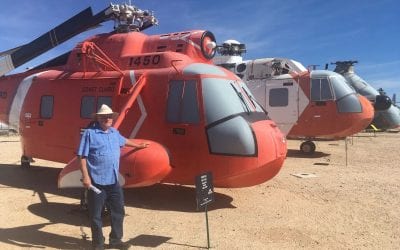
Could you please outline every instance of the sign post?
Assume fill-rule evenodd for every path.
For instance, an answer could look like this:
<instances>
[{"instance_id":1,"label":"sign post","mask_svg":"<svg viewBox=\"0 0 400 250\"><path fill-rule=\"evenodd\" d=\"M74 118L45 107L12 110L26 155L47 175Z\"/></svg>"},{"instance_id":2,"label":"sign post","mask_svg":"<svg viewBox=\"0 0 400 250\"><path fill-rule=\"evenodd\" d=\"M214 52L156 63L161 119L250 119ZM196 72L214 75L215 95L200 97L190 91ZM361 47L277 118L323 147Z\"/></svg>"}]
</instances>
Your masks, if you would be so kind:
<instances>
[{"instance_id":1,"label":"sign post","mask_svg":"<svg viewBox=\"0 0 400 250\"><path fill-rule=\"evenodd\" d=\"M206 221L207 236L208 250L210 247L209 231L208 218L208 212L207 205L212 202L214 201L213 183L212 178L212 174L211 172L207 172L195 177L196 178L196 193L197 209L204 207L205 211Z\"/></svg>"}]
</instances>

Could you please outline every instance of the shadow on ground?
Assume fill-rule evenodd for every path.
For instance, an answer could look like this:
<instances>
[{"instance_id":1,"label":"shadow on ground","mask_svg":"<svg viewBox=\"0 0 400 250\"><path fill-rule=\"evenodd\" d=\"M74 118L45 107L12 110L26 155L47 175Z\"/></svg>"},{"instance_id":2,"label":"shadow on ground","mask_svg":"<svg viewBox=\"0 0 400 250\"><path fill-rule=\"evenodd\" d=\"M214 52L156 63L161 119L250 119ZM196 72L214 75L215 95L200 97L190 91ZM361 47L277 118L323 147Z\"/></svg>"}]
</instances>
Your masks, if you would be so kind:
<instances>
[{"instance_id":1,"label":"shadow on ground","mask_svg":"<svg viewBox=\"0 0 400 250\"><path fill-rule=\"evenodd\" d=\"M68 189L57 189L57 181L58 175L61 169L57 168L44 167L40 166L33 166L29 168L23 168L17 165L0 164L0 184L11 187L32 190L32 195L38 195L42 202L46 202L46 193L55 194L55 195L78 199L77 204L79 202L81 195L83 189L78 188ZM159 184L148 187L129 189L124 189L126 206L150 209L155 210L163 210L187 212L196 212L196 192L194 187L190 186L186 186L165 184ZM230 196L219 193L214 193L215 202L209 206L209 210L228 208L235 208L230 204L233 200Z\"/></svg>"},{"instance_id":2,"label":"shadow on ground","mask_svg":"<svg viewBox=\"0 0 400 250\"><path fill-rule=\"evenodd\" d=\"M324 153L322 152L316 151L312 154L308 155L301 152L300 150L288 149L287 156L287 157L298 158L320 158L330 156L331 154Z\"/></svg>"},{"instance_id":3,"label":"shadow on ground","mask_svg":"<svg viewBox=\"0 0 400 250\"><path fill-rule=\"evenodd\" d=\"M18 165L6 164L0 164L0 183L2 186L0 190L6 191L8 187L32 190L32 196L39 196L40 202L35 204L27 204L27 208L31 213L48 220L48 223L42 223L9 228L4 227L0 229L0 241L20 247L35 248L44 248L49 247L59 249L90 249L90 242L85 240L87 236L83 231L80 238L77 238L54 234L43 230L44 227L56 224L64 224L76 226L78 231L81 226L88 227L89 224L87 212L81 209L80 204L80 198L83 189L78 188L74 189L57 189L57 182L58 175L61 169L41 166L32 166L30 169L22 168ZM126 207L135 207L154 210L163 210L183 212L200 212L196 210L196 191L194 187L187 186L159 184L150 187L130 189L124 190ZM168 237L151 235L147 235L134 238L129 241L132 245L149 247L163 243L179 245L181 244L170 242ZM230 203L234 200L229 196L219 193L214 193L215 202L209 205L208 210L212 210L235 207ZM71 198L75 198L77 201L72 204L49 202L47 198L49 194ZM109 225L109 217L107 214L104 218L104 226ZM186 247L200 248L197 246L191 246L187 245Z\"/></svg>"}]
</instances>

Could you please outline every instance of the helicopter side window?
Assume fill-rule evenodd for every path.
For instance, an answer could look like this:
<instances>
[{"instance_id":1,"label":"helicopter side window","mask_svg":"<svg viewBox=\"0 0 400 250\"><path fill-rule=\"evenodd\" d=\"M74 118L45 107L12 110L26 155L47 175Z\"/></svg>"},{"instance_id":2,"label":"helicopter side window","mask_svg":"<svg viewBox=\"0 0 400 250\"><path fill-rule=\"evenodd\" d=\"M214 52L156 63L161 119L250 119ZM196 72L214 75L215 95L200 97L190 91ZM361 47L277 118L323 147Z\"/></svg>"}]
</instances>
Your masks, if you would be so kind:
<instances>
[{"instance_id":1,"label":"helicopter side window","mask_svg":"<svg viewBox=\"0 0 400 250\"><path fill-rule=\"evenodd\" d=\"M199 123L200 120L199 115L199 111L197 99L197 82L194 80L189 80L185 81L181 80L171 80L168 96L167 107L167 121L174 123Z\"/></svg>"},{"instance_id":2,"label":"helicopter side window","mask_svg":"<svg viewBox=\"0 0 400 250\"><path fill-rule=\"evenodd\" d=\"M102 104L105 104L112 108L112 97L110 96L99 96L97 99L97 106L96 103L96 97L94 96L83 96L81 100L81 105L80 114L81 118L90 119L92 118L92 114L101 107Z\"/></svg>"},{"instance_id":3,"label":"helicopter side window","mask_svg":"<svg viewBox=\"0 0 400 250\"><path fill-rule=\"evenodd\" d=\"M272 107L281 107L288 106L288 89L286 88L277 88L275 89L271 89L269 92L269 106Z\"/></svg>"},{"instance_id":4,"label":"helicopter side window","mask_svg":"<svg viewBox=\"0 0 400 250\"><path fill-rule=\"evenodd\" d=\"M83 118L90 119L92 114L95 112L95 96L83 96L81 100L81 105L80 116Z\"/></svg>"},{"instance_id":5,"label":"helicopter side window","mask_svg":"<svg viewBox=\"0 0 400 250\"><path fill-rule=\"evenodd\" d=\"M333 98L332 90L331 89L330 84L327 78L315 79L313 78L311 82L311 100L314 101L321 101L332 100Z\"/></svg>"},{"instance_id":6,"label":"helicopter side window","mask_svg":"<svg viewBox=\"0 0 400 250\"><path fill-rule=\"evenodd\" d=\"M50 96L46 95L41 97L40 110L40 117L43 119L51 119L53 115L54 97L55 96Z\"/></svg>"}]
</instances>

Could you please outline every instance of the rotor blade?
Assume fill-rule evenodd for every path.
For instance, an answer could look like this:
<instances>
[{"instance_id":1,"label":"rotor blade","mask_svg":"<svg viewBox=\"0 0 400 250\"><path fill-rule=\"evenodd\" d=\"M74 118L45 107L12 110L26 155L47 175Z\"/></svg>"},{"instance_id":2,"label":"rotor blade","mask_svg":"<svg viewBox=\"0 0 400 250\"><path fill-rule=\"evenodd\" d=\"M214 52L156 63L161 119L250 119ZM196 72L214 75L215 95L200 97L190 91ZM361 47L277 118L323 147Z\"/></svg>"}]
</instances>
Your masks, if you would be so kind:
<instances>
[{"instance_id":1,"label":"rotor blade","mask_svg":"<svg viewBox=\"0 0 400 250\"><path fill-rule=\"evenodd\" d=\"M69 56L71 53L71 51L69 51L65 53L54 58L31 69L31 70L35 70L48 68L60 66L64 65L67 63Z\"/></svg>"},{"instance_id":2,"label":"rotor blade","mask_svg":"<svg viewBox=\"0 0 400 250\"><path fill-rule=\"evenodd\" d=\"M58 26L29 43L0 53L0 76L1 76L7 73L56 46L77 35L85 31L97 26L101 23L112 19L114 14L113 5L111 5L95 15L93 15L90 7L87 8ZM154 25L152 22L146 22L139 30L143 30Z\"/></svg>"},{"instance_id":3,"label":"rotor blade","mask_svg":"<svg viewBox=\"0 0 400 250\"><path fill-rule=\"evenodd\" d=\"M87 24L91 20L92 14L91 8L89 7L63 23L29 43L23 46L18 50L11 54L12 61L14 66L17 67L34 58L54 47L78 34L88 29Z\"/></svg>"},{"instance_id":4,"label":"rotor blade","mask_svg":"<svg viewBox=\"0 0 400 250\"><path fill-rule=\"evenodd\" d=\"M15 51L21 48L23 46L20 46L12 49L10 49L6 51L0 52L0 57L7 55L9 55Z\"/></svg>"},{"instance_id":5,"label":"rotor blade","mask_svg":"<svg viewBox=\"0 0 400 250\"><path fill-rule=\"evenodd\" d=\"M87 8L58 26L27 44L0 53L1 56L0 61L0 77L17 67L25 63L38 56L78 34L84 32L92 26L92 19L93 15L90 7Z\"/></svg>"},{"instance_id":6,"label":"rotor blade","mask_svg":"<svg viewBox=\"0 0 400 250\"><path fill-rule=\"evenodd\" d=\"M92 17L90 23L90 27L99 25L101 23L110 20L112 16L112 11L111 7L108 7L98 13Z\"/></svg>"}]
</instances>

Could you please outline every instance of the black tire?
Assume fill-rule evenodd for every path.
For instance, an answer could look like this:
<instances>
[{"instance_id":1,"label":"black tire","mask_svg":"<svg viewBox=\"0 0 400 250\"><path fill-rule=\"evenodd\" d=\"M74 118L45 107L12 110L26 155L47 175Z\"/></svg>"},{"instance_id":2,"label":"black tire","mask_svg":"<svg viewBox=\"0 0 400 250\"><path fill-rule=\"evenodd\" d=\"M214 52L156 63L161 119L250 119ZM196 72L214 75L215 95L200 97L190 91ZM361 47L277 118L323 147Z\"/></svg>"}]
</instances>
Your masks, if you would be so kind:
<instances>
[{"instance_id":1,"label":"black tire","mask_svg":"<svg viewBox=\"0 0 400 250\"><path fill-rule=\"evenodd\" d=\"M307 141L303 142L300 146L300 151L304 154L310 155L314 153L316 149L316 145L311 141Z\"/></svg>"}]
</instances>

